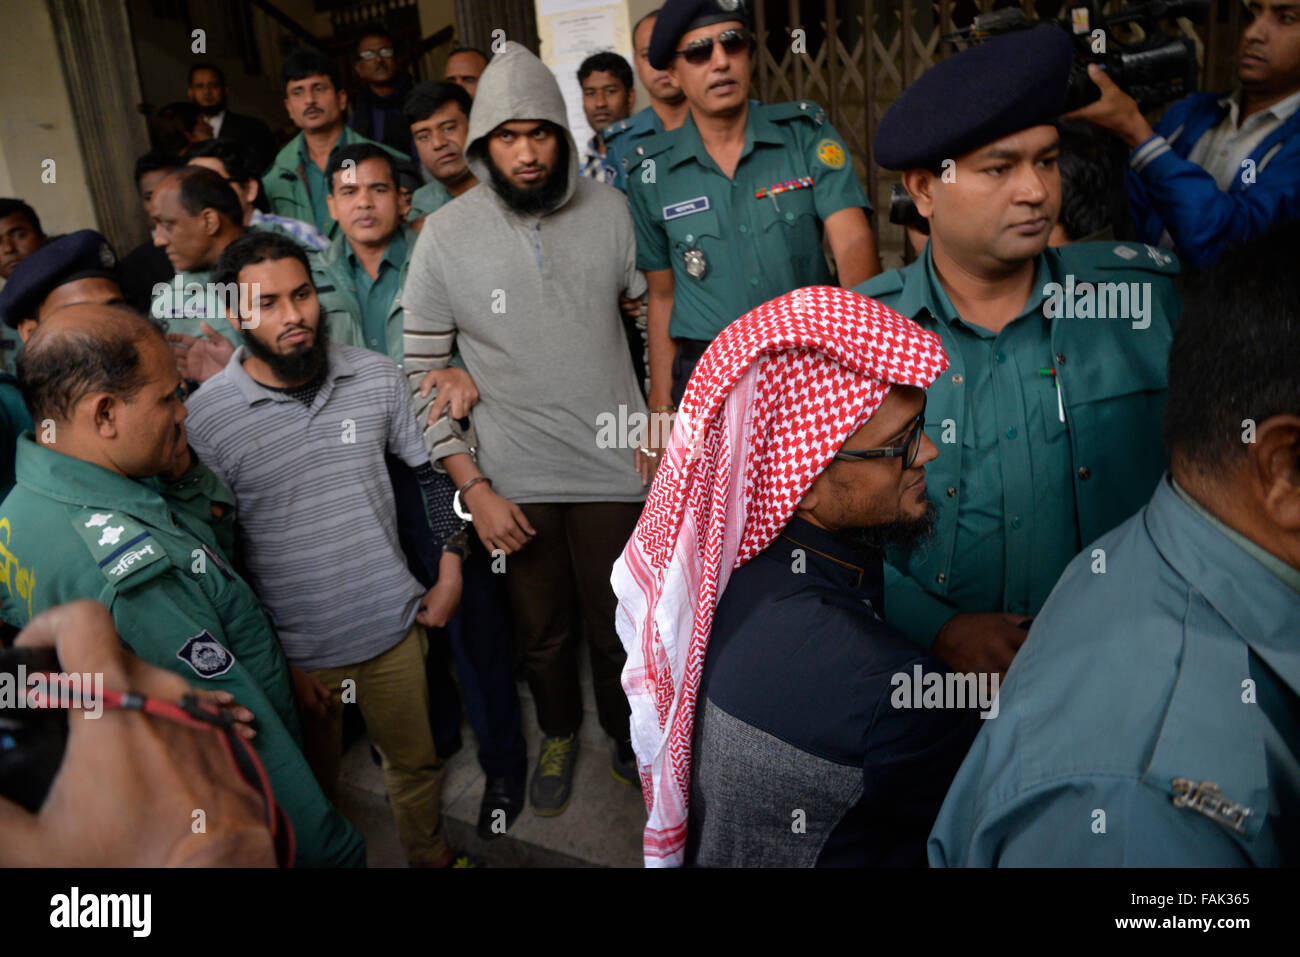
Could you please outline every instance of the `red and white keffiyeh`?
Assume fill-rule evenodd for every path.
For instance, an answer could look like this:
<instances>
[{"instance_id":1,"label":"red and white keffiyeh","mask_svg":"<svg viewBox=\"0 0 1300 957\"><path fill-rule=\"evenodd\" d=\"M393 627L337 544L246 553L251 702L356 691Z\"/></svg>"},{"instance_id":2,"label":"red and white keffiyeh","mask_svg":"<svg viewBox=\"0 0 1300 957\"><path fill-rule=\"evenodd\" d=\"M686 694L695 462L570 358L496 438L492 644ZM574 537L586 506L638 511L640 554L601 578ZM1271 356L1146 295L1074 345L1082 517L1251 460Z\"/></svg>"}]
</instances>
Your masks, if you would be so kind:
<instances>
[{"instance_id":1,"label":"red and white keffiyeh","mask_svg":"<svg viewBox=\"0 0 1300 957\"><path fill-rule=\"evenodd\" d=\"M791 519L800 500L845 441L877 410L893 383L927 388L949 364L938 337L877 301L837 287L807 287L771 300L727 326L703 355L690 379L667 447L633 535L614 567L611 581L619 603L615 625L628 656L621 680L631 706L631 731L649 816L643 843L646 866L680 866L685 846L696 697L716 604L734 570L769 546Z\"/></svg>"}]
</instances>

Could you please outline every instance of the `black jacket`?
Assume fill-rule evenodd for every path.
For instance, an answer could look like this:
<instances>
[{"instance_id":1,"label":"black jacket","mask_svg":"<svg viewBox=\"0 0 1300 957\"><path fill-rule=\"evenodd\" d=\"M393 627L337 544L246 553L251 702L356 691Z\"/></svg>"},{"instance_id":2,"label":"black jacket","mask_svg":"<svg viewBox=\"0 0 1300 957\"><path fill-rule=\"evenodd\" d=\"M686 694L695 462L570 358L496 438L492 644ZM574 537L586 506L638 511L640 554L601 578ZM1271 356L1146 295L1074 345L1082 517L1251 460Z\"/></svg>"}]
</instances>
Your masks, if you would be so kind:
<instances>
[{"instance_id":1,"label":"black jacket","mask_svg":"<svg viewBox=\"0 0 1300 957\"><path fill-rule=\"evenodd\" d=\"M735 571L719 601L707 650L696 713L686 861L697 866L925 866L925 843L946 792L979 726L975 710L899 708L892 703L898 676L946 672L946 668L883 621L883 570L881 553L857 548L797 517L768 549Z\"/></svg>"},{"instance_id":2,"label":"black jacket","mask_svg":"<svg viewBox=\"0 0 1300 957\"><path fill-rule=\"evenodd\" d=\"M277 151L274 139L266 123L256 117L235 113L227 110L220 129L220 137L233 139L244 144L252 151L256 170L259 176L271 165Z\"/></svg>"}]
</instances>

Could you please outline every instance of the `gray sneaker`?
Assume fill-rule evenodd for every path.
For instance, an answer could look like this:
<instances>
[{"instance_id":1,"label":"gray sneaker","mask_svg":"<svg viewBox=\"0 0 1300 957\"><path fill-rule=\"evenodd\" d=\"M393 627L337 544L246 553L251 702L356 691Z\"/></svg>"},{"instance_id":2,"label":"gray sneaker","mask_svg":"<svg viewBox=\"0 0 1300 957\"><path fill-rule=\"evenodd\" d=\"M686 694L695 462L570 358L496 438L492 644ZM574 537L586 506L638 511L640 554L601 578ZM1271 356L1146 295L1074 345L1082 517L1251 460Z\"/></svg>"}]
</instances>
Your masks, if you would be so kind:
<instances>
[{"instance_id":1,"label":"gray sneaker","mask_svg":"<svg viewBox=\"0 0 1300 957\"><path fill-rule=\"evenodd\" d=\"M547 737L543 739L541 753L530 786L530 800L535 814L542 816L556 816L564 811L571 797L572 783L579 745L576 733L565 737Z\"/></svg>"}]
</instances>

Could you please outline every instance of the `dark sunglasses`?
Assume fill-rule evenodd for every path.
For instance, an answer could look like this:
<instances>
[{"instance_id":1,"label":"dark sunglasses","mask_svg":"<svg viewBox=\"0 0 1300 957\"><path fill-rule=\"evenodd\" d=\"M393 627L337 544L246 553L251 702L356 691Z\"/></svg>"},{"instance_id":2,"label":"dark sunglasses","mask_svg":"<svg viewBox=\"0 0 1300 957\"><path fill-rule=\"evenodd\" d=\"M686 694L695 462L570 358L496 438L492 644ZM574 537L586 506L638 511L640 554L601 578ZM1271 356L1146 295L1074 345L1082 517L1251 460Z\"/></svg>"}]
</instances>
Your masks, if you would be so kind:
<instances>
[{"instance_id":1,"label":"dark sunglasses","mask_svg":"<svg viewBox=\"0 0 1300 957\"><path fill-rule=\"evenodd\" d=\"M855 461L868 459L901 457L904 459L903 470L911 468L918 456L925 422L925 401L922 410L912 421L912 426L901 446L895 446L854 451L840 451L833 458L838 460Z\"/></svg>"},{"instance_id":2,"label":"dark sunglasses","mask_svg":"<svg viewBox=\"0 0 1300 957\"><path fill-rule=\"evenodd\" d=\"M735 56L750 49L752 37L748 30L733 28L720 33L716 39L728 56ZM689 65L700 65L706 63L712 58L715 38L702 38L691 43L674 54L683 58Z\"/></svg>"}]
</instances>

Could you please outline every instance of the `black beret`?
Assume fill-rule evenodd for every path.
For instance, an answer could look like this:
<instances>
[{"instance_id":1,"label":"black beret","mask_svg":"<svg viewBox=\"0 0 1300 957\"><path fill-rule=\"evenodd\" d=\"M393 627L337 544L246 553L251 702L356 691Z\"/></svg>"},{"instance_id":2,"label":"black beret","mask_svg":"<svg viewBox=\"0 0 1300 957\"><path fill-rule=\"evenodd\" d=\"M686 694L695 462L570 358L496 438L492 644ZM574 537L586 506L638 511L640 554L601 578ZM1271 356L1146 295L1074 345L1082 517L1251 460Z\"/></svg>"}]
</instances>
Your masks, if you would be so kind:
<instances>
[{"instance_id":1,"label":"black beret","mask_svg":"<svg viewBox=\"0 0 1300 957\"><path fill-rule=\"evenodd\" d=\"M86 229L51 239L18 264L0 292L0 317L10 328L16 328L20 319L35 318L41 303L55 288L76 279L102 277L118 281L116 256L106 238L97 231Z\"/></svg>"},{"instance_id":2,"label":"black beret","mask_svg":"<svg viewBox=\"0 0 1300 957\"><path fill-rule=\"evenodd\" d=\"M748 17L745 0L667 0L657 14L648 50L648 59L651 66L658 70L666 69L676 51L678 42L684 33L716 23L736 20L748 25Z\"/></svg>"},{"instance_id":3,"label":"black beret","mask_svg":"<svg viewBox=\"0 0 1300 957\"><path fill-rule=\"evenodd\" d=\"M953 158L1022 130L1054 121L1064 108L1073 54L1072 43L1064 31L1055 26L1043 26L995 37L937 63L894 100L878 127L874 142L874 160L885 169L934 168L947 158Z\"/></svg>"}]
</instances>

